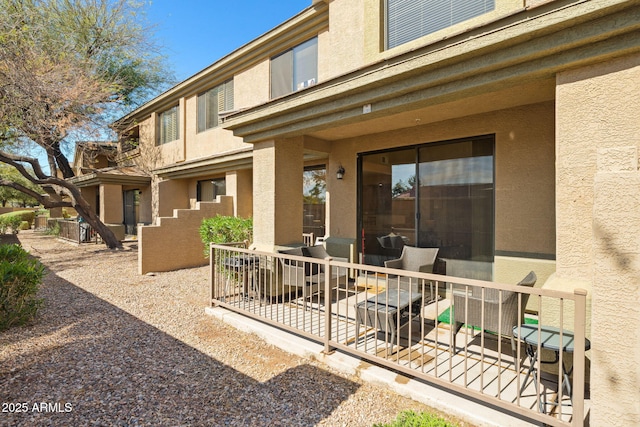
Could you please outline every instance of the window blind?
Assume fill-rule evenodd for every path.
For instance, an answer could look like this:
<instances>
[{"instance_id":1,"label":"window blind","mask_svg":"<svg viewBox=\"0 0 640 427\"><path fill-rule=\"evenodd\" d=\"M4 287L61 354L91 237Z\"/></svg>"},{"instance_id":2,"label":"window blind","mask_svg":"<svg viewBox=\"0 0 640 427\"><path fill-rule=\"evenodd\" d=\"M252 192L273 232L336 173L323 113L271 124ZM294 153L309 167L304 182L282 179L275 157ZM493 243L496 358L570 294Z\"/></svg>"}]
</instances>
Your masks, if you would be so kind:
<instances>
[{"instance_id":1,"label":"window blind","mask_svg":"<svg viewBox=\"0 0 640 427\"><path fill-rule=\"evenodd\" d=\"M464 21L491 11L495 9L495 0L386 0L387 23L387 49L392 48Z\"/></svg>"},{"instance_id":2,"label":"window blind","mask_svg":"<svg viewBox=\"0 0 640 427\"><path fill-rule=\"evenodd\" d=\"M175 106L161 113L159 118L160 124L160 134L159 143L164 144L175 140L179 138L178 106Z\"/></svg>"},{"instance_id":3,"label":"window blind","mask_svg":"<svg viewBox=\"0 0 640 427\"><path fill-rule=\"evenodd\" d=\"M220 124L219 115L220 112L233 110L234 106L233 89L233 78L198 96L198 133L211 128L216 127Z\"/></svg>"}]
</instances>

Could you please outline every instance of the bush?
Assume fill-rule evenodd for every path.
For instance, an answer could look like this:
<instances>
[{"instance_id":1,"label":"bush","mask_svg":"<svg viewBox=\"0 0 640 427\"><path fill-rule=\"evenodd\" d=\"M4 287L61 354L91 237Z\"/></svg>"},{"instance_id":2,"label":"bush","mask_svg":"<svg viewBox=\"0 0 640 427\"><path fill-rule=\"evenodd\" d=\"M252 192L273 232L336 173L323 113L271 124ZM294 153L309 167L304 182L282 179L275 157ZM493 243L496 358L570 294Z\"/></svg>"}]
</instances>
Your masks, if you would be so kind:
<instances>
[{"instance_id":1,"label":"bush","mask_svg":"<svg viewBox=\"0 0 640 427\"><path fill-rule=\"evenodd\" d=\"M17 234L19 230L20 224L22 223L22 219L18 216L0 216L0 231L2 231L2 234L6 234L9 229L11 230L13 234Z\"/></svg>"},{"instance_id":2,"label":"bush","mask_svg":"<svg viewBox=\"0 0 640 427\"><path fill-rule=\"evenodd\" d=\"M44 268L36 259L32 258L17 244L0 245L0 331L7 329L12 326L23 325L34 318L43 300L36 297L44 272Z\"/></svg>"},{"instance_id":3,"label":"bush","mask_svg":"<svg viewBox=\"0 0 640 427\"><path fill-rule=\"evenodd\" d=\"M22 221L20 224L19 229L22 230L27 230L31 228L29 222L25 221Z\"/></svg>"},{"instance_id":4,"label":"bush","mask_svg":"<svg viewBox=\"0 0 640 427\"><path fill-rule=\"evenodd\" d=\"M199 230L202 241L205 245L204 253L207 258L209 255L210 243L231 243L247 241L251 242L253 238L253 223L252 218L242 218L231 216L216 216L216 217L204 219L202 222Z\"/></svg>"},{"instance_id":5,"label":"bush","mask_svg":"<svg viewBox=\"0 0 640 427\"><path fill-rule=\"evenodd\" d=\"M45 234L55 236L59 236L60 232L60 226L58 222L56 220L51 227L52 228L49 228L50 224L49 221L47 227L49 227L45 230Z\"/></svg>"},{"instance_id":6,"label":"bush","mask_svg":"<svg viewBox=\"0 0 640 427\"><path fill-rule=\"evenodd\" d=\"M17 234L21 227L22 222L25 221L29 224L26 229L32 228L31 227L35 218L35 212L26 210L11 212L0 215L0 230L4 234L10 228L14 234Z\"/></svg>"}]
</instances>

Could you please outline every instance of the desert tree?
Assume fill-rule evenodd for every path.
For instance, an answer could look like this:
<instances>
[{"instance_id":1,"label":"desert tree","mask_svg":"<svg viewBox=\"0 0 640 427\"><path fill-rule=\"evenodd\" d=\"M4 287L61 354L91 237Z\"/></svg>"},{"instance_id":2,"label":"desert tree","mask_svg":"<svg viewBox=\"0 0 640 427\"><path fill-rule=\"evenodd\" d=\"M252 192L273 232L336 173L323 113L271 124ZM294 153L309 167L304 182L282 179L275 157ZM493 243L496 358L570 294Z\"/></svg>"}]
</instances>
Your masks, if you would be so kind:
<instances>
[{"instance_id":1,"label":"desert tree","mask_svg":"<svg viewBox=\"0 0 640 427\"><path fill-rule=\"evenodd\" d=\"M6 186L1 185L4 180L11 183L18 183L28 189L39 194L45 193L44 191L36 185L22 176L15 168L5 165L0 164L0 199L0 206L5 207L9 202L17 203L24 208L28 205L32 206L38 203L36 199L28 194L17 190L10 185Z\"/></svg>"},{"instance_id":2,"label":"desert tree","mask_svg":"<svg viewBox=\"0 0 640 427\"><path fill-rule=\"evenodd\" d=\"M121 113L148 99L172 81L158 46L151 37L152 31L145 23L144 3L132 0L0 0L0 161L14 168L30 182L55 193L56 197L46 197L17 182L2 180L0 184L28 194L47 207L72 206L100 234L109 248L121 246L109 228L104 225L76 186L67 180L75 175L64 147L78 135L89 135L96 139L114 139L107 125ZM28 144L34 144L46 155L49 171L44 171L36 156L25 154Z\"/></svg>"}]
</instances>

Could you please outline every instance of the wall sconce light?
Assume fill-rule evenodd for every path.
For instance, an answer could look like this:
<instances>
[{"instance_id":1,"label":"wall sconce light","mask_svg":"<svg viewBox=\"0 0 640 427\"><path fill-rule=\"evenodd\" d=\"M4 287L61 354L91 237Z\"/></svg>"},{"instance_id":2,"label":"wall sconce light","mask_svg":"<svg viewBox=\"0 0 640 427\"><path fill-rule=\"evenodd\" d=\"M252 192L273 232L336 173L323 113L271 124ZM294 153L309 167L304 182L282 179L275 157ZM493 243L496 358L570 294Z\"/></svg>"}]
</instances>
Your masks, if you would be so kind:
<instances>
[{"instance_id":1,"label":"wall sconce light","mask_svg":"<svg viewBox=\"0 0 640 427\"><path fill-rule=\"evenodd\" d=\"M336 176L338 180L342 180L345 173L345 170L342 165L340 165L336 173Z\"/></svg>"}]
</instances>

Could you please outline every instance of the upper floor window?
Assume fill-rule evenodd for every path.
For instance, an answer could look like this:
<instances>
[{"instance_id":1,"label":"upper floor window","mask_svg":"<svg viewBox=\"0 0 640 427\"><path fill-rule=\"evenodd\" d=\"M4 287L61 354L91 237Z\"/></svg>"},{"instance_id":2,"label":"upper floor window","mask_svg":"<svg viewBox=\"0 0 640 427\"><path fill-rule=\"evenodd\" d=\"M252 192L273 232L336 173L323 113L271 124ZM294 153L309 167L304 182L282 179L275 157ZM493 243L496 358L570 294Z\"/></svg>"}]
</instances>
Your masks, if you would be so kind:
<instances>
[{"instance_id":1,"label":"upper floor window","mask_svg":"<svg viewBox=\"0 0 640 427\"><path fill-rule=\"evenodd\" d=\"M317 36L271 59L271 98L276 98L313 85L317 83L318 57L318 43Z\"/></svg>"},{"instance_id":2,"label":"upper floor window","mask_svg":"<svg viewBox=\"0 0 640 427\"><path fill-rule=\"evenodd\" d=\"M159 133L158 144L164 144L179 139L179 112L177 105L159 114Z\"/></svg>"},{"instance_id":3,"label":"upper floor window","mask_svg":"<svg viewBox=\"0 0 640 427\"><path fill-rule=\"evenodd\" d=\"M220 123L219 113L233 110L234 106L234 98L233 94L234 90L233 78L227 81L202 94L198 95L198 120L198 133L218 126Z\"/></svg>"},{"instance_id":4,"label":"upper floor window","mask_svg":"<svg viewBox=\"0 0 640 427\"><path fill-rule=\"evenodd\" d=\"M421 37L491 11L495 9L495 0L386 0L386 33L387 49L392 48Z\"/></svg>"}]
</instances>

